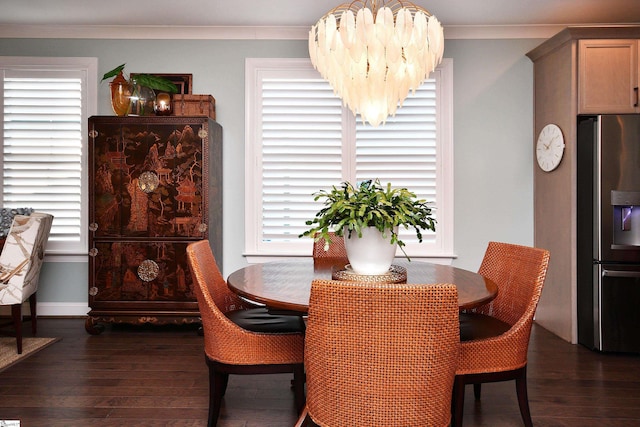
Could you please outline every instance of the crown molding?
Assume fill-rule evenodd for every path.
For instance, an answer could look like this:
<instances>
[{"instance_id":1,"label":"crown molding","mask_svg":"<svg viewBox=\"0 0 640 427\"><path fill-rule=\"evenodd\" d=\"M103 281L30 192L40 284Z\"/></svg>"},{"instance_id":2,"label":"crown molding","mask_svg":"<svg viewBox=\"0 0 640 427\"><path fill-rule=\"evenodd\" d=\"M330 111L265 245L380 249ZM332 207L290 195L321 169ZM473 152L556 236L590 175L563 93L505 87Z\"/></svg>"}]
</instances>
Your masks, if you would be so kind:
<instances>
[{"instance_id":1,"label":"crown molding","mask_svg":"<svg viewBox=\"0 0 640 427\"><path fill-rule=\"evenodd\" d=\"M203 40L225 39L230 40L307 40L309 28L297 26L279 27L219 26L149 26L114 25L27 25L5 24L0 26L0 38L38 38L81 39L167 39L178 40L182 39ZM524 38L547 39L564 29L567 25L516 25L482 26L453 25L444 27L445 39L515 39Z\"/></svg>"}]
</instances>

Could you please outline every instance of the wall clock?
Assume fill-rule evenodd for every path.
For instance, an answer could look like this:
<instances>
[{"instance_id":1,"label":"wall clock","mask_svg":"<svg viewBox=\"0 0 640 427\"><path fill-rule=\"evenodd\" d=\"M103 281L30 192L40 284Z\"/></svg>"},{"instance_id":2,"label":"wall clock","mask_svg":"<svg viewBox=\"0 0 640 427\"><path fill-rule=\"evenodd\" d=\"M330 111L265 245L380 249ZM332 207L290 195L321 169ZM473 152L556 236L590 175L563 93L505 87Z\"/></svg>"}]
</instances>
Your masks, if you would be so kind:
<instances>
[{"instance_id":1,"label":"wall clock","mask_svg":"<svg viewBox=\"0 0 640 427\"><path fill-rule=\"evenodd\" d=\"M538 137L536 149L536 156L539 167L545 172L549 172L555 169L559 164L562 159L565 147L563 134L560 128L554 124L547 124L541 131Z\"/></svg>"}]
</instances>

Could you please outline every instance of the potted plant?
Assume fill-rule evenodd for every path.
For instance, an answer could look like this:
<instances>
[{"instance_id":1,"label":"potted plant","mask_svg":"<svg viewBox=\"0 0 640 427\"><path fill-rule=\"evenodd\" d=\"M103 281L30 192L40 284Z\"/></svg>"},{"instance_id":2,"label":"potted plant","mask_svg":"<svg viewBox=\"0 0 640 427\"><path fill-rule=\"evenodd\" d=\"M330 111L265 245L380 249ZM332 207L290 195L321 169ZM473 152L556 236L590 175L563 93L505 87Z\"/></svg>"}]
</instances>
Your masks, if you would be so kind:
<instances>
[{"instance_id":1,"label":"potted plant","mask_svg":"<svg viewBox=\"0 0 640 427\"><path fill-rule=\"evenodd\" d=\"M152 114L154 110L155 96L154 90L171 93L176 93L178 90L174 83L164 78L148 74L136 74L134 78L125 78L123 74L126 63L121 65L106 73L104 75L101 81L114 77L110 84L112 107L117 116Z\"/></svg>"},{"instance_id":2,"label":"potted plant","mask_svg":"<svg viewBox=\"0 0 640 427\"><path fill-rule=\"evenodd\" d=\"M432 215L432 209L425 200L418 199L414 193L405 188L392 188L390 183L383 187L378 179L364 181L355 186L348 182L343 182L340 187L333 186L330 191L322 190L314 194L314 201L324 199L324 207L317 212L314 219L306 221L306 225L312 227L299 236L310 236L317 240L324 237L327 246L331 244L329 233L334 230L337 236L343 236L351 268L358 274L380 274L388 270L395 255L396 246L400 247L405 256L410 260L404 249L405 243L397 236L400 225L406 229L413 228L419 241L423 242L421 230L435 230L436 221ZM381 251L386 260L373 259L376 253L375 242L382 243ZM367 253L354 254L352 250L361 247ZM373 242L361 239L367 239L372 238Z\"/></svg>"}]
</instances>

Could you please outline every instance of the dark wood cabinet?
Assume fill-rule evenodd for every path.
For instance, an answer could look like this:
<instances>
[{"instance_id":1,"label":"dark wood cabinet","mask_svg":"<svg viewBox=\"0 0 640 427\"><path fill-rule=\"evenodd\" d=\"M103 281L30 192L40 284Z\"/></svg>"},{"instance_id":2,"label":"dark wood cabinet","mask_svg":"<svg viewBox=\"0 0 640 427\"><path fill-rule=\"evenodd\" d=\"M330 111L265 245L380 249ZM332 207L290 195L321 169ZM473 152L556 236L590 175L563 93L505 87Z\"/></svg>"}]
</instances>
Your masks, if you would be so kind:
<instances>
[{"instance_id":1,"label":"dark wood cabinet","mask_svg":"<svg viewBox=\"0 0 640 427\"><path fill-rule=\"evenodd\" d=\"M90 334L99 334L102 329L101 322L116 323L184 323L199 322L199 312L185 253L186 247L192 241L209 239L218 264L222 264L222 127L208 117L127 117L97 116L89 118L89 303L90 309L85 327Z\"/></svg>"}]
</instances>

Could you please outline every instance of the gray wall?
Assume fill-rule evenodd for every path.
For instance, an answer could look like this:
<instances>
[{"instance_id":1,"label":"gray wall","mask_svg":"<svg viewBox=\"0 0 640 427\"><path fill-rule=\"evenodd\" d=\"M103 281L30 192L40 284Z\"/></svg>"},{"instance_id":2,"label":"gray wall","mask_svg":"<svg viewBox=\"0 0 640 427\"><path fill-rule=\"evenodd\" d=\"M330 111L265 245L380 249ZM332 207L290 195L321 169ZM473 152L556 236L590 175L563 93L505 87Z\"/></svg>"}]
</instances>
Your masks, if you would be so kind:
<instances>
[{"instance_id":1,"label":"gray wall","mask_svg":"<svg viewBox=\"0 0 640 427\"><path fill-rule=\"evenodd\" d=\"M478 268L488 241L496 240L528 245L533 244L533 65L524 54L542 42L538 39L503 39L499 40L447 40L445 46L445 57L454 59L455 224L455 251L458 256L453 265L473 270ZM193 73L193 93L212 94L216 99L217 120L224 128L224 264L222 268L225 276L246 263L243 257L244 174L244 60L248 57L307 57L307 42L300 40L273 41L257 40L97 40L72 39L0 39L0 56L85 56L99 58L99 78L107 71L122 63L126 63L126 72ZM39 301L42 305L87 304L87 263L47 262L41 277ZM98 114L112 115L108 94L108 85L105 81L99 88Z\"/></svg>"}]
</instances>

